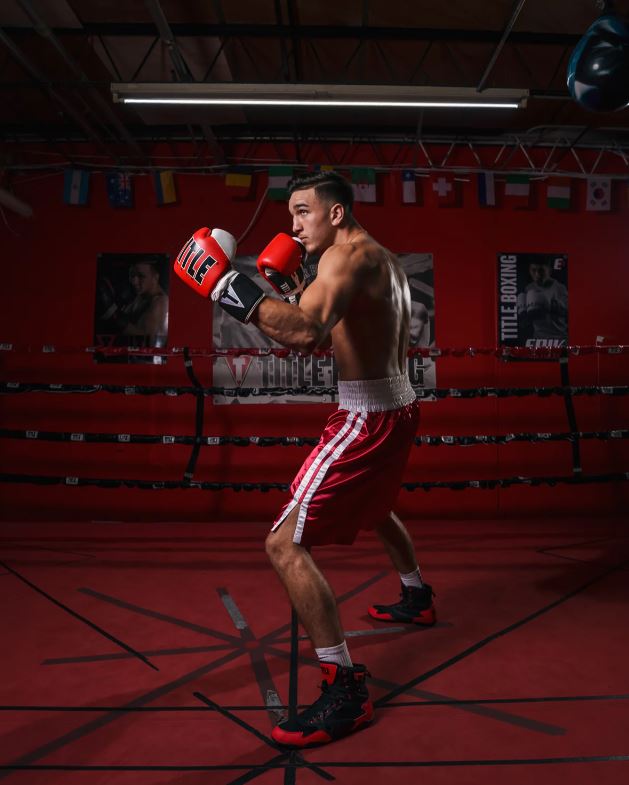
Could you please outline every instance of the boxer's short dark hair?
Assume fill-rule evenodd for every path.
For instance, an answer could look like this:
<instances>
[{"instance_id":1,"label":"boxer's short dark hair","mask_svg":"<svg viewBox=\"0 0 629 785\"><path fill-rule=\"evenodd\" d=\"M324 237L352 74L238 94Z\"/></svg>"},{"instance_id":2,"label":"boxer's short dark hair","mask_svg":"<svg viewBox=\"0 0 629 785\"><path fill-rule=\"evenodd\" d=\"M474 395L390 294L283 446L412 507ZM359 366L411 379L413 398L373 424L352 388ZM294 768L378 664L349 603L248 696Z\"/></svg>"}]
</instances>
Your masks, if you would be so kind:
<instances>
[{"instance_id":1,"label":"boxer's short dark hair","mask_svg":"<svg viewBox=\"0 0 629 785\"><path fill-rule=\"evenodd\" d=\"M345 178L333 171L326 171L296 176L288 182L288 192L289 196L296 191L314 188L318 199L331 203L341 203L347 212L351 214L354 200L352 186Z\"/></svg>"}]
</instances>

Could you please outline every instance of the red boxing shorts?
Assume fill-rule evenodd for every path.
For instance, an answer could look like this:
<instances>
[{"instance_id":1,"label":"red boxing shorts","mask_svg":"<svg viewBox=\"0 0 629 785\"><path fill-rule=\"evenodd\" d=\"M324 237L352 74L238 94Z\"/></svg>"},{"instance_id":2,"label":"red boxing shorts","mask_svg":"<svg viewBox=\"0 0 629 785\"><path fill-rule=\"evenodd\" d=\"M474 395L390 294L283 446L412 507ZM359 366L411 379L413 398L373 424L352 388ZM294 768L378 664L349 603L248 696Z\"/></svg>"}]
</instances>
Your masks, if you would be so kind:
<instances>
[{"instance_id":1,"label":"red boxing shorts","mask_svg":"<svg viewBox=\"0 0 629 785\"><path fill-rule=\"evenodd\" d=\"M274 532L295 507L300 506L293 541L304 546L332 544L352 544L360 529L370 529L390 515L399 491L402 477L419 423L419 406L408 376L404 375L376 380L339 382L339 409L331 415L318 444L306 459L291 485L291 499L285 506L272 527Z\"/></svg>"}]
</instances>

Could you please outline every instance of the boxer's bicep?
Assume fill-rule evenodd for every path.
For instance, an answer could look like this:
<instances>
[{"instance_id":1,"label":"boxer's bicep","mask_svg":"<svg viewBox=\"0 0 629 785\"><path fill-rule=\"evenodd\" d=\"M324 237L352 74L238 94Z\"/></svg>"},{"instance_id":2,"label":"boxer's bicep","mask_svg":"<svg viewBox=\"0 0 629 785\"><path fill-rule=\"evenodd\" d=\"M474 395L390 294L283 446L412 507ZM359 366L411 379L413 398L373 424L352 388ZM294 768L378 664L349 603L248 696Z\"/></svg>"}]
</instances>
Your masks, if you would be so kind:
<instances>
[{"instance_id":1,"label":"boxer's bicep","mask_svg":"<svg viewBox=\"0 0 629 785\"><path fill-rule=\"evenodd\" d=\"M357 285L357 275L351 260L344 254L334 253L321 260L316 278L305 291L300 300L299 307L312 321L320 329L320 344L325 341L333 327L343 318L355 294Z\"/></svg>"}]
</instances>

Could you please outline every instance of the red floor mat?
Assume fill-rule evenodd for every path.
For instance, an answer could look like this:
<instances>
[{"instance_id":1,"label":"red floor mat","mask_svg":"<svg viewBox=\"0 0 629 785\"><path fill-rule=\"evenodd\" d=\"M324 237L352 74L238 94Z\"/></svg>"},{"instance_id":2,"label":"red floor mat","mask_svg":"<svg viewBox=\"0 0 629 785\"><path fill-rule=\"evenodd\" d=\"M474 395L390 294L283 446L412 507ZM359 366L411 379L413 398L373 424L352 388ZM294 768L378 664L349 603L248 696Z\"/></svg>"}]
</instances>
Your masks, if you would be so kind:
<instances>
[{"instance_id":1,"label":"red floor mat","mask_svg":"<svg viewBox=\"0 0 629 785\"><path fill-rule=\"evenodd\" d=\"M433 628L399 628L369 619L367 606L396 598L399 583L374 536L363 534L353 547L315 549L313 555L335 589L352 657L370 668L370 691L378 710L372 727L331 745L293 755L274 748L269 733L290 696L291 630L288 602L264 555L265 526L236 524L186 525L5 524L0 542L0 599L3 627L0 727L0 778L28 785L245 783L386 782L461 785L571 781L571 785L624 785L629 779L629 626L629 532L622 521L605 519L583 521L437 522L412 526L424 576L435 587L438 622ZM299 640L298 694L301 705L316 698L320 675L308 640Z\"/></svg>"}]
</instances>

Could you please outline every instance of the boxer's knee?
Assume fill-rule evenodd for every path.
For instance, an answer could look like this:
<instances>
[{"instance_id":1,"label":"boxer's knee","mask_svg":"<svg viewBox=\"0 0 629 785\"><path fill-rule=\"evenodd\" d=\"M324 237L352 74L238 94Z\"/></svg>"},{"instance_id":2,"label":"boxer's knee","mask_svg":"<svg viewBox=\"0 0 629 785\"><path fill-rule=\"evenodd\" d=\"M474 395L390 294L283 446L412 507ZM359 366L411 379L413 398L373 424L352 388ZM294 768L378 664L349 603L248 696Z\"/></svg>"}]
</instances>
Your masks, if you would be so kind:
<instances>
[{"instance_id":1,"label":"boxer's knee","mask_svg":"<svg viewBox=\"0 0 629 785\"><path fill-rule=\"evenodd\" d=\"M294 562L302 549L292 541L293 539L299 508L295 508L276 529L269 532L265 541L265 550L269 559L277 571L281 572Z\"/></svg>"},{"instance_id":2,"label":"boxer's knee","mask_svg":"<svg viewBox=\"0 0 629 785\"><path fill-rule=\"evenodd\" d=\"M271 562L275 564L276 562L280 561L282 553L282 548L280 540L277 536L277 531L272 531L268 533L265 542L265 549L267 556Z\"/></svg>"}]
</instances>

